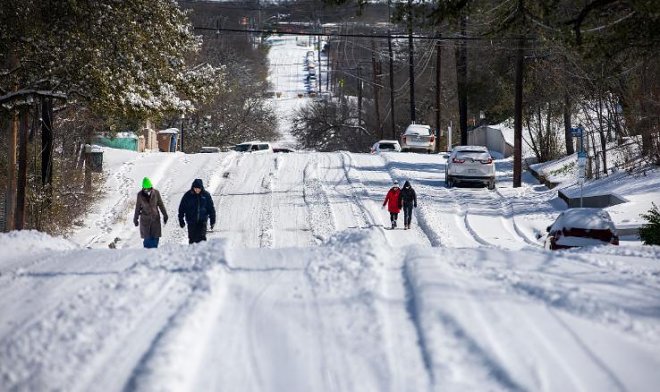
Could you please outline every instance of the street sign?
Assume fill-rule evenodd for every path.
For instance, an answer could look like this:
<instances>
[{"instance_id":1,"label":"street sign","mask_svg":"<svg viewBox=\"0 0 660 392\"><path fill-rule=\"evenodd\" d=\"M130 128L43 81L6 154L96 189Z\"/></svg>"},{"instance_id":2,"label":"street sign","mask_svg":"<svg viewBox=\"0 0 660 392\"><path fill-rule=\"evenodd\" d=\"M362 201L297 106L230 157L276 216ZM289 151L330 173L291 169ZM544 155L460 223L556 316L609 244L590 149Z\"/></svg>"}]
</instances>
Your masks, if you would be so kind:
<instances>
[{"instance_id":1,"label":"street sign","mask_svg":"<svg viewBox=\"0 0 660 392\"><path fill-rule=\"evenodd\" d=\"M577 127L575 128L571 128L571 133L573 137L582 137L583 135L583 128L581 127Z\"/></svg>"}]
</instances>

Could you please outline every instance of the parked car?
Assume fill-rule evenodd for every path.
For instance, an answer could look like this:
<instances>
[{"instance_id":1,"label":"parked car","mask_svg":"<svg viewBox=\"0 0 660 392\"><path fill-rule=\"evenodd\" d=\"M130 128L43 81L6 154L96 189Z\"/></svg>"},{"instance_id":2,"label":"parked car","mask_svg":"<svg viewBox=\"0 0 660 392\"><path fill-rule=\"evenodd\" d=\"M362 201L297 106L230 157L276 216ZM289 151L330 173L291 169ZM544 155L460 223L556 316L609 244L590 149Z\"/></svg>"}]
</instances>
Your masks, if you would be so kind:
<instances>
[{"instance_id":1,"label":"parked car","mask_svg":"<svg viewBox=\"0 0 660 392\"><path fill-rule=\"evenodd\" d=\"M458 146L453 148L447 160L445 172L445 183L448 188L452 187L456 184L461 182L482 183L487 186L491 190L495 189L495 164L488 150L485 146Z\"/></svg>"},{"instance_id":2,"label":"parked car","mask_svg":"<svg viewBox=\"0 0 660 392\"><path fill-rule=\"evenodd\" d=\"M202 153L217 153L221 152L221 149L218 147L206 146L202 146L199 152Z\"/></svg>"},{"instance_id":3,"label":"parked car","mask_svg":"<svg viewBox=\"0 0 660 392\"><path fill-rule=\"evenodd\" d=\"M249 141L251 142L246 142L238 144L232 148L236 151L240 152L263 153L273 152L273 149L270 143L266 142L256 141Z\"/></svg>"},{"instance_id":4,"label":"parked car","mask_svg":"<svg viewBox=\"0 0 660 392\"><path fill-rule=\"evenodd\" d=\"M430 126L422 124L410 124L406 129L401 138L401 145L402 151L421 151L429 153L433 152L435 147L435 136Z\"/></svg>"},{"instance_id":5,"label":"parked car","mask_svg":"<svg viewBox=\"0 0 660 392\"><path fill-rule=\"evenodd\" d=\"M619 245L619 239L617 231L611 218L607 211L597 208L573 208L564 211L560 214L552 225L547 228L548 233L545 240L545 245L546 249L554 250L588 246L607 245Z\"/></svg>"},{"instance_id":6,"label":"parked car","mask_svg":"<svg viewBox=\"0 0 660 392\"><path fill-rule=\"evenodd\" d=\"M373 154L378 153L385 151L396 152L401 152L401 146L397 140L380 140L374 144L371 148L370 152Z\"/></svg>"}]
</instances>

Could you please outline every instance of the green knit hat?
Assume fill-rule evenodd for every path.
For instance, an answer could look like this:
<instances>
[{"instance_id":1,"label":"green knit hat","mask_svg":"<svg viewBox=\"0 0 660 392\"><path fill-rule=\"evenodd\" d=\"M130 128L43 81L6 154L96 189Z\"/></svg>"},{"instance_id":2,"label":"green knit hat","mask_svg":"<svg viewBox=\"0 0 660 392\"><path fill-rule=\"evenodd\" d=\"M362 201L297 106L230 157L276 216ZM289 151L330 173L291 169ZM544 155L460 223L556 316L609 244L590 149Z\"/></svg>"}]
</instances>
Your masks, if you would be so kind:
<instances>
[{"instance_id":1,"label":"green knit hat","mask_svg":"<svg viewBox=\"0 0 660 392\"><path fill-rule=\"evenodd\" d=\"M147 177L144 177L143 181L142 182L142 188L144 189L148 189L152 188L152 184L151 180Z\"/></svg>"}]
</instances>

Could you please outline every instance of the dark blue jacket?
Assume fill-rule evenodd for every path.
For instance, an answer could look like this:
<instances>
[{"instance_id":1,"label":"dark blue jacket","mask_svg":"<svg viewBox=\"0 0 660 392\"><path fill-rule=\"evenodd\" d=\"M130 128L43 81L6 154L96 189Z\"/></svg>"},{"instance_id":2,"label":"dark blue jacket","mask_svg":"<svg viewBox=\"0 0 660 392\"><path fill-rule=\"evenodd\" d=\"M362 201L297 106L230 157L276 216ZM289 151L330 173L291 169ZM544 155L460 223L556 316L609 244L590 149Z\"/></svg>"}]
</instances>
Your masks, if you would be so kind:
<instances>
[{"instance_id":1,"label":"dark blue jacket","mask_svg":"<svg viewBox=\"0 0 660 392\"><path fill-rule=\"evenodd\" d=\"M191 190L186 192L182 198L179 207L178 215L179 223L183 226L185 216L185 221L188 225L206 223L206 219L210 219L210 224L211 226L215 225L216 219L216 214L212 198L209 192L204 189L202 179L195 179L191 187ZM199 194L195 193L194 188L196 187L202 189Z\"/></svg>"}]
</instances>

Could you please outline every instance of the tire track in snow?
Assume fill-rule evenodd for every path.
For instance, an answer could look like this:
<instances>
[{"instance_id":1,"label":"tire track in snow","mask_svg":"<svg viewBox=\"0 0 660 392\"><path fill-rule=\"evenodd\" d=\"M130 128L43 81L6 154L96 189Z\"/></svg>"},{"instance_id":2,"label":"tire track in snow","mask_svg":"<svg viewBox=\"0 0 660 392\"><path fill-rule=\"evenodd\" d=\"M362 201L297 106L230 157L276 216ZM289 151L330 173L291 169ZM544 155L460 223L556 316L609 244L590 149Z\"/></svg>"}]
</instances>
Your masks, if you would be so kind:
<instances>
[{"instance_id":1,"label":"tire track in snow","mask_svg":"<svg viewBox=\"0 0 660 392\"><path fill-rule=\"evenodd\" d=\"M309 221L313 236L316 239L317 243L321 243L331 236L336 230L336 226L328 198L327 194L323 188L319 173L319 154L313 154L303 170L303 199L309 211Z\"/></svg>"},{"instance_id":2,"label":"tire track in snow","mask_svg":"<svg viewBox=\"0 0 660 392\"><path fill-rule=\"evenodd\" d=\"M485 245L508 249L519 249L528 245L539 246L535 243L531 243L526 237L519 234L519 230L515 229L513 220L507 216L507 207L502 195L494 196L490 190L484 197L484 193L453 188L447 190L453 199L458 211L463 213L465 226L478 242ZM508 214L512 214L510 208Z\"/></svg>"}]
</instances>

